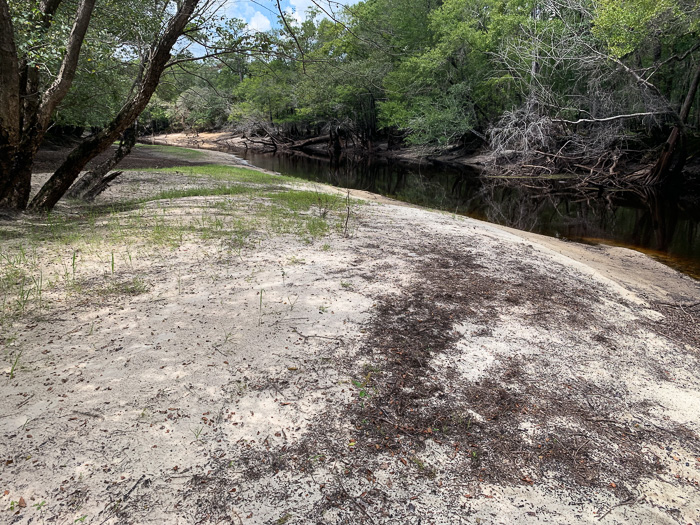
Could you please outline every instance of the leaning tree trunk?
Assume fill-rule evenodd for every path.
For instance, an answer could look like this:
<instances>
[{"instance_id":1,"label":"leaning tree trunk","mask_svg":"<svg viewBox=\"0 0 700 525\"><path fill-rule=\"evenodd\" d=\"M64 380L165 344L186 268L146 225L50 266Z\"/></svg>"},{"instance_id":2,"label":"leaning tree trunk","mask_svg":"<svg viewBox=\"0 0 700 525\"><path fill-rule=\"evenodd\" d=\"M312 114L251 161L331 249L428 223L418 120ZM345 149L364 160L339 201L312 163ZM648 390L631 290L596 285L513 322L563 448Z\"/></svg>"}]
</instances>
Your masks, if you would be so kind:
<instances>
[{"instance_id":1,"label":"leaning tree trunk","mask_svg":"<svg viewBox=\"0 0 700 525\"><path fill-rule=\"evenodd\" d=\"M29 199L31 183L31 171L34 158L56 107L66 95L74 78L82 45L92 14L96 0L80 0L72 28L65 46L65 53L58 72L50 85L41 91L40 70L18 54L9 7L6 0L0 0L0 207L20 210L25 208ZM34 37L39 42L51 25L52 20L62 0L43 0L38 6Z\"/></svg>"},{"instance_id":2,"label":"leaning tree trunk","mask_svg":"<svg viewBox=\"0 0 700 525\"><path fill-rule=\"evenodd\" d=\"M20 136L20 96L18 90L20 79L17 57L17 51L13 36L13 28L8 5L4 0L0 0L0 203L10 187L12 182L11 177L15 153L19 144Z\"/></svg>"},{"instance_id":3,"label":"leaning tree trunk","mask_svg":"<svg viewBox=\"0 0 700 525\"><path fill-rule=\"evenodd\" d=\"M667 180L672 173L678 173L683 169L685 160L682 149L678 145L682 145L683 133L683 127L687 121L694 100L700 84L700 63L691 82L685 101L679 115L679 123L672 130L670 135L662 149L661 155L645 180L645 183L649 185L656 185L662 183ZM678 157L677 162L673 162L676 157Z\"/></svg>"},{"instance_id":4,"label":"leaning tree trunk","mask_svg":"<svg viewBox=\"0 0 700 525\"><path fill-rule=\"evenodd\" d=\"M99 132L87 138L73 150L62 164L40 190L30 203L29 208L34 211L51 210L72 185L88 162L107 149L138 117L145 108L159 83L161 75L167 66L170 59L170 51L184 30L200 0L184 0L157 43L151 50L150 59L140 79L134 89L134 93L111 122Z\"/></svg>"},{"instance_id":5,"label":"leaning tree trunk","mask_svg":"<svg viewBox=\"0 0 700 525\"><path fill-rule=\"evenodd\" d=\"M108 173L129 154L136 141L136 125L134 124L123 133L119 146L112 156L94 169L88 172L71 186L67 194L70 198L76 198L91 202L108 187L111 182L124 172L121 171L113 173Z\"/></svg>"}]
</instances>

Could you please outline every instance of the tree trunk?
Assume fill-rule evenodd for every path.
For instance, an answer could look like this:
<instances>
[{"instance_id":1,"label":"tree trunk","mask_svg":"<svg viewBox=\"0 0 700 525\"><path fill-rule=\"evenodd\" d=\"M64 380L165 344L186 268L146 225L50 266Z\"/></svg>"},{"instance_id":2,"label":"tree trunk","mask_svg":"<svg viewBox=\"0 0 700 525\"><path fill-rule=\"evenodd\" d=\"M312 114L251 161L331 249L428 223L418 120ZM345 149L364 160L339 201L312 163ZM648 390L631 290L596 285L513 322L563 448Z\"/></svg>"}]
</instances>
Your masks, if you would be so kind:
<instances>
[{"instance_id":1,"label":"tree trunk","mask_svg":"<svg viewBox=\"0 0 700 525\"><path fill-rule=\"evenodd\" d=\"M0 0L0 208L9 208L19 210L26 208L30 193L33 161L56 108L66 95L74 78L82 45L94 8L95 0L80 0L73 25L66 46L66 51L55 79L41 95L39 70L18 56L13 34L10 12L6 0ZM50 28L51 21L62 0L42 0L39 6L38 39Z\"/></svg>"},{"instance_id":2,"label":"tree trunk","mask_svg":"<svg viewBox=\"0 0 700 525\"><path fill-rule=\"evenodd\" d=\"M91 201L108 187L109 183L122 173L121 171L116 174L107 174L129 154L136 141L136 127L134 124L124 132L118 148L112 156L94 169L84 175L69 188L68 196L72 198L79 198L87 201Z\"/></svg>"},{"instance_id":3,"label":"tree trunk","mask_svg":"<svg viewBox=\"0 0 700 525\"><path fill-rule=\"evenodd\" d=\"M118 177L123 174L123 171L115 171L110 173L104 177L91 187L83 194L82 198L87 202L92 202L100 194L107 189L112 181Z\"/></svg>"},{"instance_id":4,"label":"tree trunk","mask_svg":"<svg viewBox=\"0 0 700 525\"><path fill-rule=\"evenodd\" d=\"M15 207L4 205L5 197L9 192L14 183L13 170L14 161L20 140L20 99L19 92L20 78L16 47L13 36L14 31L8 5L6 0L0 0L0 207Z\"/></svg>"},{"instance_id":5,"label":"tree trunk","mask_svg":"<svg viewBox=\"0 0 700 525\"><path fill-rule=\"evenodd\" d=\"M167 66L170 59L170 51L184 30L200 0L184 0L166 28L161 38L151 49L149 61L130 98L109 125L100 131L87 138L72 151L64 162L44 185L31 202L30 210L51 210L71 186L87 163L108 148L137 118L145 108L159 83L161 75Z\"/></svg>"},{"instance_id":6,"label":"tree trunk","mask_svg":"<svg viewBox=\"0 0 700 525\"><path fill-rule=\"evenodd\" d=\"M660 156L655 165L650 172L645 182L649 185L655 185L660 184L667 180L672 173L679 173L683 169L685 160L683 151L681 146L679 153L679 143L682 147L683 133L683 126L687 121L694 100L700 84L700 63L691 82L691 83L679 115L679 123L673 128L669 137L664 145ZM673 162L676 157L678 157L677 162Z\"/></svg>"}]
</instances>

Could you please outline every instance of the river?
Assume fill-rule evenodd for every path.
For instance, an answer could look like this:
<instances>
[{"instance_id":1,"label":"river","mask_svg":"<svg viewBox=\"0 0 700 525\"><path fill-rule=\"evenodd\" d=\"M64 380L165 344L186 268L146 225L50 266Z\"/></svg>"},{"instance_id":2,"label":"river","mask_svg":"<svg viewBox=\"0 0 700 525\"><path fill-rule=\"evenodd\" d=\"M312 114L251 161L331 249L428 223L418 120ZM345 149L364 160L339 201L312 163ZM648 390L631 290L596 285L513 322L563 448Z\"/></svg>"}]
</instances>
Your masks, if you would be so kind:
<instances>
[{"instance_id":1,"label":"river","mask_svg":"<svg viewBox=\"0 0 700 525\"><path fill-rule=\"evenodd\" d=\"M342 187L363 190L424 206L448 211L506 226L567 240L592 244L601 243L631 248L645 253L695 278L700 280L700 195L680 191L664 193L646 187L637 191L613 191L595 187L575 188L566 178L540 181L485 177L469 169L410 167L380 159L345 160L333 162L324 158L248 151L230 151L255 166L292 176Z\"/></svg>"}]
</instances>

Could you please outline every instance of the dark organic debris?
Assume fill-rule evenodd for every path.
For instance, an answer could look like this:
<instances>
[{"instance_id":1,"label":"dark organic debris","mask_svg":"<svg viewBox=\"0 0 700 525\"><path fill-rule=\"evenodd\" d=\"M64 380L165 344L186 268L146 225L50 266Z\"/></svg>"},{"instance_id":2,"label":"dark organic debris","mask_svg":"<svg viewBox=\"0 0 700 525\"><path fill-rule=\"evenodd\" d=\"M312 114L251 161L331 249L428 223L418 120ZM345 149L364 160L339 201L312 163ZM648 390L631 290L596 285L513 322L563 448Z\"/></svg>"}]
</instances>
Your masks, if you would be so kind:
<instances>
[{"instance_id":1,"label":"dark organic debris","mask_svg":"<svg viewBox=\"0 0 700 525\"><path fill-rule=\"evenodd\" d=\"M552 328L563 327L572 330L590 323L600 290L564 290L554 276L527 271L527 278L515 283L487 275L470 255L445 248L424 253L413 283L397 296L384 297L372 322L364 354L374 365L362 386L372 393L351 409L352 417L367 451L402 453L423 449L428 439L453 449L449 470L463 478L508 483L527 483L553 477L580 486L609 487L610 479L624 479L631 487L643 476L652 475L659 469L659 459L643 447L644 442L663 442L684 429L635 428L620 417L619 393L604 390L582 379L571 381L545 374L531 374L526 369L537 370L539 363L529 358L510 356L478 382L467 383L449 366L447 374L431 368L432 358L441 353L449 359L459 339L465 337L455 328L466 321L483 327L475 333L489 336L493 320L504 314L519 316L531 324ZM613 484L620 497L629 497L624 486ZM529 435L527 424L536 431ZM598 404L590 398L605 400Z\"/></svg>"}]
</instances>

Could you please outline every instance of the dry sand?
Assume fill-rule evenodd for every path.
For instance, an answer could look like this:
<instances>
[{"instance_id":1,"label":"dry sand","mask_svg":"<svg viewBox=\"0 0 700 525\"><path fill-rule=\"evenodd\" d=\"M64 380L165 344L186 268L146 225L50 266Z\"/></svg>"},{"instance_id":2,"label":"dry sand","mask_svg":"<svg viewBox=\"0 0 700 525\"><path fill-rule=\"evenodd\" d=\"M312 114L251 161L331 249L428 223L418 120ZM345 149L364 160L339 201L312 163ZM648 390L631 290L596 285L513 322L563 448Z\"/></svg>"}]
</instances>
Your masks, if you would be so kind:
<instances>
[{"instance_id":1,"label":"dry sand","mask_svg":"<svg viewBox=\"0 0 700 525\"><path fill-rule=\"evenodd\" d=\"M608 523L700 524L700 472L699 283L641 255L624 249L581 246L387 201L352 205L346 234L344 207L325 217L335 227L323 238L276 230L264 219L251 220L267 198L243 196L197 197L148 203L136 209L86 219L80 235L64 234L75 215L66 207L53 219L0 224L4 272L31 265L48 281L40 306L32 295L25 313L2 326L3 375L0 379L0 521L4 523L409 523L413 524ZM157 174L131 173L101 198L105 203L154 191L167 181ZM192 178L168 178L167 185L192 185ZM47 234L33 244L26 241L31 229ZM203 225L178 237L184 225Z\"/></svg>"}]
</instances>

